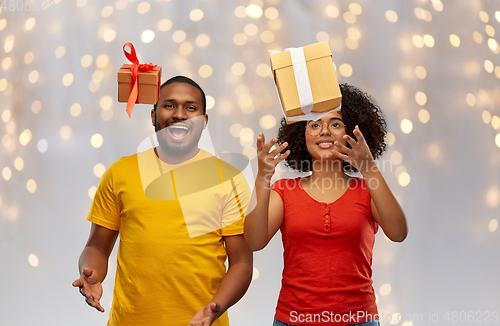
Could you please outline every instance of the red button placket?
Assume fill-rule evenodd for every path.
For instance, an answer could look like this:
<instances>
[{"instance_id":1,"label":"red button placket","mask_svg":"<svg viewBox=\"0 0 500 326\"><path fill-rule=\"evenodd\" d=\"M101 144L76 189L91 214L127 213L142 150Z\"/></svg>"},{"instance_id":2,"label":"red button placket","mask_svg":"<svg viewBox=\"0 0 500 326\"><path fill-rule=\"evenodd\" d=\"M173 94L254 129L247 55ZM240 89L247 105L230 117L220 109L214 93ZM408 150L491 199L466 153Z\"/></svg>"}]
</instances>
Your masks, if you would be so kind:
<instances>
[{"instance_id":1,"label":"red button placket","mask_svg":"<svg viewBox=\"0 0 500 326\"><path fill-rule=\"evenodd\" d=\"M324 225L324 229L325 233L331 233L331 220L329 210L329 208L327 204L323 204L324 208L324 221L325 221Z\"/></svg>"}]
</instances>

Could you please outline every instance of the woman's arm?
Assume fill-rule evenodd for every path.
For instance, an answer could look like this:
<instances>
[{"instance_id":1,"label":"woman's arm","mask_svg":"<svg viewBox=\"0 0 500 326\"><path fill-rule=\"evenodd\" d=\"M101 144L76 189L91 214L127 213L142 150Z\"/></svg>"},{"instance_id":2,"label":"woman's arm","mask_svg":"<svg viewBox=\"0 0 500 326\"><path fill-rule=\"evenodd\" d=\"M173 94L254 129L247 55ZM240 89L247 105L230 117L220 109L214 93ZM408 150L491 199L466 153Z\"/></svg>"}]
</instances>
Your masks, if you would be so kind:
<instances>
[{"instance_id":1,"label":"woman's arm","mask_svg":"<svg viewBox=\"0 0 500 326\"><path fill-rule=\"evenodd\" d=\"M371 209L373 218L382 228L387 237L391 240L397 242L402 242L406 237L408 233L406 218L402 209L386 183L381 173L376 165L374 165L373 171L363 173L363 175L369 191L372 198L371 203Z\"/></svg>"},{"instance_id":2,"label":"woman's arm","mask_svg":"<svg viewBox=\"0 0 500 326\"><path fill-rule=\"evenodd\" d=\"M372 199L371 203L372 215L374 219L382 228L387 237L391 240L397 242L402 242L406 237L408 233L408 229L406 219L403 211L388 186L374 161L373 157L367 144L358 126L356 126L353 132L359 141L357 142L348 135L344 135L344 137L352 147L351 149L335 141L335 146L339 147L339 152L333 151L335 155L349 163L361 172L364 178Z\"/></svg>"},{"instance_id":3,"label":"woman's arm","mask_svg":"<svg viewBox=\"0 0 500 326\"><path fill-rule=\"evenodd\" d=\"M259 168L255 184L255 188L252 195L256 201L256 205L252 212L247 215L245 221L245 241L251 250L256 251L263 249L281 226L284 218L284 205L282 199L275 191L271 191L270 186L270 180L275 171L275 167L289 155L289 151L277 158L274 157L286 148L287 144L286 142L269 153L271 148L277 141L276 137L266 144L264 142L264 135L260 133L257 140L258 163Z\"/></svg>"}]
</instances>

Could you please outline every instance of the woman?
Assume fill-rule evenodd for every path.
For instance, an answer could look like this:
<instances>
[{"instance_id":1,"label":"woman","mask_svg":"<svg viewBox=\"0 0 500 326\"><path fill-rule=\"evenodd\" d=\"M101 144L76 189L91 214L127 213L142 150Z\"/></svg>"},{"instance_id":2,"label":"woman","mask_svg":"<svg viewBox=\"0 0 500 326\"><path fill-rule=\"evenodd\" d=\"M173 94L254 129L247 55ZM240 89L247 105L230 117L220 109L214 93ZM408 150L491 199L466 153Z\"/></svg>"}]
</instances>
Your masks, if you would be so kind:
<instances>
[{"instance_id":1,"label":"woman","mask_svg":"<svg viewBox=\"0 0 500 326\"><path fill-rule=\"evenodd\" d=\"M378 316L371 276L372 250L376 233L379 225L388 238L397 242L403 241L407 235L407 226L404 214L374 161L385 149L386 123L379 108L372 102L369 96L353 86L345 84L339 86L343 95L341 110L329 113L317 121L304 121L288 124L283 118L278 136L266 144L262 132L257 139L258 161L259 169L256 181L257 205L245 220L245 238L250 248L255 251L263 249L280 228L284 249L284 265L282 285L276 311L274 325L379 325ZM308 177L279 180L270 188L270 180L277 164L284 160L289 167L302 172L312 172ZM353 178L344 172L360 171L364 178ZM282 144L270 151L276 143Z\"/></svg>"}]
</instances>

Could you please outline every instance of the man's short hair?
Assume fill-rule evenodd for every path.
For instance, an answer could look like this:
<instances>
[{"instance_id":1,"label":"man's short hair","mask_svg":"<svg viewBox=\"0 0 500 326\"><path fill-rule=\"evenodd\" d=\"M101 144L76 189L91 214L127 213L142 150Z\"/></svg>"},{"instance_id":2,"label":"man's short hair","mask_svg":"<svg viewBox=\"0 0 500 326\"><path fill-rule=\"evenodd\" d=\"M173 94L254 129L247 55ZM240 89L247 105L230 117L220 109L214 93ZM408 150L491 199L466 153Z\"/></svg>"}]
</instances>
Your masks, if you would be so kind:
<instances>
[{"instance_id":1,"label":"man's short hair","mask_svg":"<svg viewBox=\"0 0 500 326\"><path fill-rule=\"evenodd\" d=\"M190 78L183 76L178 75L180 76L175 76L171 78L165 82L161 85L161 89L165 86L175 83L183 83L188 84L200 90L202 97L202 102L203 114L206 114L206 98L205 94L203 90L195 81ZM154 104L154 109L156 112L157 105L159 103Z\"/></svg>"}]
</instances>

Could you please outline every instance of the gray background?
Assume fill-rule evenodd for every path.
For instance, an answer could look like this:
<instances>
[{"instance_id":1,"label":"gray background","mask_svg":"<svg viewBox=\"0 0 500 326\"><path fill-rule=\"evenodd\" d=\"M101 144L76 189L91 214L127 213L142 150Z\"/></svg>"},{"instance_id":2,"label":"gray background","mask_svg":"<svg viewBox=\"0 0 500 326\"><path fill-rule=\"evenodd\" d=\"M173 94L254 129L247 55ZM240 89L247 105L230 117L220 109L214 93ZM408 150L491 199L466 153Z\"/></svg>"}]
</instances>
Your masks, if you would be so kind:
<instances>
[{"instance_id":1,"label":"gray background","mask_svg":"<svg viewBox=\"0 0 500 326\"><path fill-rule=\"evenodd\" d=\"M374 249L373 278L380 314L403 314L403 322L382 323L408 326L444 324L456 314L472 314L475 321L457 322L463 325L481 324L494 325L492 312L500 313L499 248L499 230L494 227L500 216L499 168L500 164L500 136L486 116L500 116L500 57L487 46L486 26L490 25L496 32L494 39L500 41L500 1L459 0L443 1L443 11L435 0L356 0L363 10L354 23L347 23L343 17L352 1L313 1L267 0L253 2L265 10L273 6L279 13L279 17L239 18L234 14L237 7L250 5L250 1L150 1L150 10L144 14L137 13L140 1L60 0L49 9L37 12L1 10L0 17L7 24L0 32L0 61L7 66L0 68L0 138L0 170L11 169L11 178L0 177L0 325L106 325L112 295L116 249L110 262L111 269L105 282L102 303L107 311L103 315L89 308L71 282L78 277L77 260L87 238L90 224L85 220L91 201L87 192L100 181L93 173L94 166L100 162L106 167L121 157L133 154L142 140L154 131L150 123L150 105L136 105L131 118L125 113L125 104L117 102L116 71L127 61L122 52L122 45L129 41L135 45L142 63L152 62L163 66L163 80L180 73L193 77L216 102L209 112L209 129L216 151L245 152L251 159L256 136L262 130L268 140L276 134L277 126L267 129L260 125L261 116L272 115L278 122L282 115L272 79L255 72L259 64L269 64L268 49L282 50L314 43L326 35L332 49L334 64L350 64L354 72L348 77L338 73L339 82L351 83L368 92L382 108L395 141L380 161L394 160L392 168L384 169L384 176L406 212L410 230L408 238L401 244L389 242L379 231ZM271 325L279 291L282 265L282 245L278 234L264 250L255 254L255 267L259 274L242 300L230 310L231 325ZM109 56L109 64L102 68L104 75L96 92L88 90L100 54ZM243 45L236 45L232 39L250 23L255 24L259 32ZM179 53L180 44L173 41L176 30L184 30L194 51L184 56ZM230 127L235 124L252 129L254 136L249 144L230 134ZM344 42L351 27L359 29L360 37L357 49L348 49ZM433 35L434 47L413 45L413 35ZM194 42L200 33L210 36L210 44L202 49ZM26 128L32 132L32 138L26 146L20 145L19 136ZM211 65L214 74L207 78L200 77L198 70L201 65ZM154 30L154 40L148 44L140 41L143 30ZM233 75L231 66L241 61L247 69L241 76ZM399 127L404 118L413 122L413 130L406 135ZM430 22L417 18L415 8L427 10L432 16ZM95 149L90 142L91 136L97 133L103 136L103 145ZM167 31L159 31L158 21L169 18L173 26ZM63 141L59 132L64 125L72 128L72 137ZM101 109L100 102L103 96L112 96L112 106L107 110ZM421 107L414 99L417 91L427 94L427 103ZM192 21L189 16L196 7L205 13L200 21ZM274 41L265 44L259 36L265 31L274 32ZM398 177L405 170L412 180L404 187L399 184ZM424 66L428 72L425 79L416 78L415 66ZM103 32L109 29L116 31L116 36L110 43L103 40ZM398 13L398 21L392 24L384 16L389 9ZM66 88L61 81L65 73L72 73L75 81ZM81 114L73 118L69 109L76 102L82 106ZM94 60L88 68L81 67L81 58L88 53ZM422 108L429 112L430 120L424 124L417 117ZM340 13L337 17L329 17L324 10L334 5ZM489 73L484 66L485 59L496 65L497 73ZM38 187L34 193L27 191L26 182L34 179ZM47 140L48 148L43 154L36 148L41 139ZM449 39L452 33L460 37L460 47L453 47ZM24 168L19 172L13 165L17 157L24 159ZM41 111L35 115L31 109L33 101L41 101ZM39 264L35 268L27 261L30 254L38 256ZM67 50L63 58L56 58L55 51L62 45ZM30 83L29 76L34 69L40 75L36 83ZM112 14L104 19L102 12L105 5L113 8ZM35 26L27 31L24 26L29 18L35 18ZM30 50L35 59L27 65L23 58ZM390 294L381 295L381 286L391 284ZM470 92L476 99L471 107L465 99ZM479 18L482 10L490 16L486 23ZM475 31L483 37L480 44L472 38ZM396 152L401 153L402 161L397 163ZM280 176L294 176L288 172L279 172ZM111 113L107 122L100 117Z\"/></svg>"}]
</instances>

